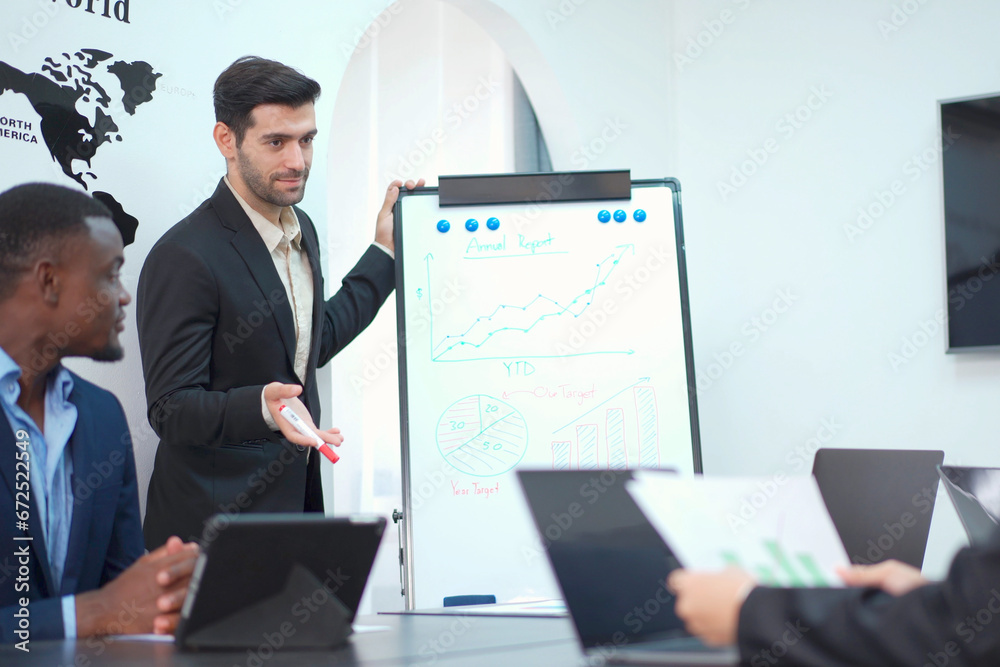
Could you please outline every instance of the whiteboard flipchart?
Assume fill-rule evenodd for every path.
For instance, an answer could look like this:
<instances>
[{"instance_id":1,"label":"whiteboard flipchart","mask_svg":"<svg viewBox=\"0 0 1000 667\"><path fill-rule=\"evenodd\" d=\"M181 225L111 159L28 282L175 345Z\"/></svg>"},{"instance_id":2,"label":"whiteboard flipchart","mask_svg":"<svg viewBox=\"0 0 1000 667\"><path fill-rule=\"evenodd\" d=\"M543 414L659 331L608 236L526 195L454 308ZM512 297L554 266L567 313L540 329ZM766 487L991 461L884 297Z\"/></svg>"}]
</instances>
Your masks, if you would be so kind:
<instances>
[{"instance_id":1,"label":"whiteboard flipchart","mask_svg":"<svg viewBox=\"0 0 1000 667\"><path fill-rule=\"evenodd\" d=\"M701 471L678 184L675 180L632 182L625 199L590 201L537 201L495 204L488 193L477 203L442 207L437 187L404 193L397 205L397 314L399 325L404 500L402 561L407 608L439 607L449 595L494 594L499 602L561 596L545 559L545 540L536 533L514 473L517 468L592 470L598 486L602 471L629 468L673 468L684 471ZM501 175L488 183L502 202L506 180Z\"/></svg>"}]
</instances>

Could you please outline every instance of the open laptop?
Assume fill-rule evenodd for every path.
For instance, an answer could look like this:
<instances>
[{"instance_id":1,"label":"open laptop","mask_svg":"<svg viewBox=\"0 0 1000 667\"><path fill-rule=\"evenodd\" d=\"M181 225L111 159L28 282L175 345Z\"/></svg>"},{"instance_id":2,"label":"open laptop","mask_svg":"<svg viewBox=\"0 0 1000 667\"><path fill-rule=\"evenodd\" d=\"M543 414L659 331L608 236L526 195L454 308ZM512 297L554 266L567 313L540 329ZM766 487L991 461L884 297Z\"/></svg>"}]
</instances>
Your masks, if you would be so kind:
<instances>
[{"instance_id":1,"label":"open laptop","mask_svg":"<svg viewBox=\"0 0 1000 667\"><path fill-rule=\"evenodd\" d=\"M981 546L993 542L1000 534L1000 469L952 466L939 466L938 471L940 476L970 540L972 546Z\"/></svg>"},{"instance_id":2,"label":"open laptop","mask_svg":"<svg viewBox=\"0 0 1000 667\"><path fill-rule=\"evenodd\" d=\"M668 573L679 566L676 559L627 492L624 483L632 477L630 471L521 471L517 473L530 509L584 652L588 655L611 664L735 665L739 658L735 648L709 648L683 630L683 623L674 615L674 597L663 585Z\"/></svg>"},{"instance_id":3,"label":"open laptop","mask_svg":"<svg viewBox=\"0 0 1000 667\"><path fill-rule=\"evenodd\" d=\"M868 564L895 559L918 568L922 567L938 485L937 467L944 459L943 451L909 450L819 449L815 455L813 472L828 510L852 563Z\"/></svg>"},{"instance_id":4,"label":"open laptop","mask_svg":"<svg viewBox=\"0 0 1000 667\"><path fill-rule=\"evenodd\" d=\"M202 540L203 549L193 574L176 633L176 644L183 649L232 649L258 646L267 641L289 647L331 648L346 642L387 523L384 518L327 518L321 515L295 514L254 514L208 521Z\"/></svg>"}]
</instances>

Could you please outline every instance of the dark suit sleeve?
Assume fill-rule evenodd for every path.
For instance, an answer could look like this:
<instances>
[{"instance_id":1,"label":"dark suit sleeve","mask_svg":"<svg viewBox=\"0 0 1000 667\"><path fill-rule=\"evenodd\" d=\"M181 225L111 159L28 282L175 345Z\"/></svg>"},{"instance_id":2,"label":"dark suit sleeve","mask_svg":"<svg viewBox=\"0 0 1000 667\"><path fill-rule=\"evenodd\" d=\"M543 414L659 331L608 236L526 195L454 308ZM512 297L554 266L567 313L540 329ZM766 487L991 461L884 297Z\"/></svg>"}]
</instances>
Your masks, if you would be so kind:
<instances>
[{"instance_id":1,"label":"dark suit sleeve","mask_svg":"<svg viewBox=\"0 0 1000 667\"><path fill-rule=\"evenodd\" d=\"M132 441L123 409L117 399L113 399L117 410L120 424L115 430L121 434L118 441L123 451L124 456L122 484L116 509L111 537L100 580L100 586L114 579L144 554L144 546L139 505L137 480Z\"/></svg>"},{"instance_id":2,"label":"dark suit sleeve","mask_svg":"<svg viewBox=\"0 0 1000 667\"><path fill-rule=\"evenodd\" d=\"M141 272L137 293L137 324L146 390L149 422L162 441L173 444L216 447L222 444L271 437L271 432L264 421L260 405L263 384L237 387L224 391L210 391L212 345L218 318L218 287L212 272L201 255L183 245L174 243L158 243L149 254Z\"/></svg>"},{"instance_id":3,"label":"dark suit sleeve","mask_svg":"<svg viewBox=\"0 0 1000 667\"><path fill-rule=\"evenodd\" d=\"M331 358L345 347L373 321L379 309L394 289L394 261L386 252L373 245L368 249L355 266L345 277L338 292L325 303L322 316L322 334L320 344L319 366L325 365Z\"/></svg>"},{"instance_id":4,"label":"dark suit sleeve","mask_svg":"<svg viewBox=\"0 0 1000 667\"><path fill-rule=\"evenodd\" d=\"M767 665L907 667L931 664L958 666L997 666L1000 660L1000 549L966 549L957 556L945 581L921 587L899 598L869 589L798 589L756 588L741 608L738 635L741 663L755 667Z\"/></svg>"}]
</instances>

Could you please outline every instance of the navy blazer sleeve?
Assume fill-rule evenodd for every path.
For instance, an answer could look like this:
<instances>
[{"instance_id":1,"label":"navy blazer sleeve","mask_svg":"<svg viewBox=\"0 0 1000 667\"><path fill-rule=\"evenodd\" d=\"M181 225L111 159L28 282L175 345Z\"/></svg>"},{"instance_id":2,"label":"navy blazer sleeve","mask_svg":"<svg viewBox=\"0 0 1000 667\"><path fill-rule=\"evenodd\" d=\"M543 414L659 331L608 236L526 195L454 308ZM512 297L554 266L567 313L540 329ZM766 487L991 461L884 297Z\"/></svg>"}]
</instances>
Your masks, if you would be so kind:
<instances>
[{"instance_id":1,"label":"navy blazer sleeve","mask_svg":"<svg viewBox=\"0 0 1000 667\"><path fill-rule=\"evenodd\" d=\"M769 665L880 667L907 667L931 664L955 666L1000 666L1000 547L965 549L956 557L945 581L924 586L898 598L872 589L804 589L756 588L748 597L740 612L738 635L741 662L755 667Z\"/></svg>"},{"instance_id":2,"label":"navy blazer sleeve","mask_svg":"<svg viewBox=\"0 0 1000 667\"><path fill-rule=\"evenodd\" d=\"M28 606L30 622L30 641L36 641L65 638L65 631L63 622L61 597L55 597L31 602ZM14 614L20 607L16 604L0 608L1 619L0 620L0 644L14 644L22 641L15 633L18 627Z\"/></svg>"},{"instance_id":3,"label":"navy blazer sleeve","mask_svg":"<svg viewBox=\"0 0 1000 667\"><path fill-rule=\"evenodd\" d=\"M0 573L0 643L18 643L16 611L20 608L18 601L20 597L29 597L30 640L58 639L65 636L61 600L63 594L78 594L99 588L116 577L144 553L139 509L137 478L130 434L122 407L112 394L74 375L75 388L71 399L78 407L78 419L73 441L75 469L73 530L71 534L63 592L46 590L40 575L37 550L34 546L27 591L18 591L15 585L21 563L12 555L4 554ZM94 503L99 498L111 497L113 514L107 513L108 507ZM7 498L2 498L0 504L5 516L13 518L13 508L7 513ZM4 530L3 536L7 544L19 544ZM77 447L87 449L77 455Z\"/></svg>"},{"instance_id":4,"label":"navy blazer sleeve","mask_svg":"<svg viewBox=\"0 0 1000 667\"><path fill-rule=\"evenodd\" d=\"M0 479L0 514L4 519L0 531L0 539L3 545L0 549L0 643L11 644L24 640L16 634L21 619L14 616L21 610L20 599L28 598L28 629L31 640L57 639L65 636L62 613L61 598L48 591L41 570L42 566L38 546L45 547L28 541L15 541L15 440L4 413L0 409L0 451L3 455L0 465L3 469ZM36 529L30 533L35 540L41 540L41 531ZM33 510L31 524L34 529L38 521L37 515ZM23 555L17 553L27 546L27 554Z\"/></svg>"},{"instance_id":5,"label":"navy blazer sleeve","mask_svg":"<svg viewBox=\"0 0 1000 667\"><path fill-rule=\"evenodd\" d=\"M110 540L104 559L104 566L99 577L98 588L114 579L144 554L145 550L142 538L142 529L138 495L138 484L131 435L120 403L112 396L119 411L121 423L120 429L121 433L119 442L122 448L124 459L122 466L122 484L118 497Z\"/></svg>"}]
</instances>

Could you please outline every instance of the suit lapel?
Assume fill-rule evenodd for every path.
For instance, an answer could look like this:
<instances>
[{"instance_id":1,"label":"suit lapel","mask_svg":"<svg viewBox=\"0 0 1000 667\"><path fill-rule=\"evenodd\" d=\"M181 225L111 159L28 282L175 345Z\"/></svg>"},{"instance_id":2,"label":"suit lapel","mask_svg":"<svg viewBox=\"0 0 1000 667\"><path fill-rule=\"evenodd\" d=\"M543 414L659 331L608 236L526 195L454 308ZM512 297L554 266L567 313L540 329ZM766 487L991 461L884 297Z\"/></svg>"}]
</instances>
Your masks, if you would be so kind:
<instances>
[{"instance_id":1,"label":"suit lapel","mask_svg":"<svg viewBox=\"0 0 1000 667\"><path fill-rule=\"evenodd\" d=\"M233 246L242 258L265 299L273 303L272 295L276 289L282 294L286 291L279 277L272 258L259 234L223 180L212 197L212 205L217 209L223 226L235 232L231 242ZM274 305L274 316L280 337L284 346L290 367L294 368L295 346L295 326L289 297L283 303Z\"/></svg>"},{"instance_id":2,"label":"suit lapel","mask_svg":"<svg viewBox=\"0 0 1000 667\"><path fill-rule=\"evenodd\" d=\"M83 443L94 441L93 425L84 408L79 405L77 392L75 388L70 397L70 402L77 406L78 415L76 426L68 444L73 463L73 473L71 477L71 494L73 498L73 511L62 585L63 590L75 591L82 564L83 556L88 550L87 538L90 530L93 502L93 498L96 491L85 482L77 484L77 480L85 480L92 465L91 451ZM89 492L77 494L77 487L84 488Z\"/></svg>"},{"instance_id":3,"label":"suit lapel","mask_svg":"<svg viewBox=\"0 0 1000 667\"><path fill-rule=\"evenodd\" d=\"M35 556L37 569L41 574L46 592L50 595L58 594L59 587L54 584L50 570L47 550L42 530L41 518L37 509L37 503L32 501L34 493L33 488L29 497L29 529L28 534L31 538L31 550ZM16 510L16 491L17 487L16 462L13 453L20 450L16 449L16 439L5 414L0 410L0 443L0 452L8 453L0 462L0 475L9 491L11 500L11 510ZM36 474L45 468L30 461L30 474ZM6 519L12 522L16 519L10 514Z\"/></svg>"}]
</instances>

